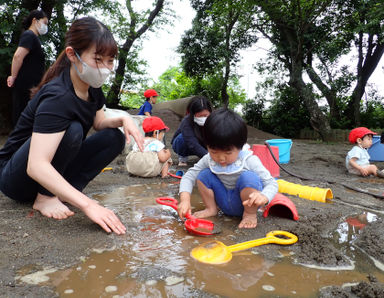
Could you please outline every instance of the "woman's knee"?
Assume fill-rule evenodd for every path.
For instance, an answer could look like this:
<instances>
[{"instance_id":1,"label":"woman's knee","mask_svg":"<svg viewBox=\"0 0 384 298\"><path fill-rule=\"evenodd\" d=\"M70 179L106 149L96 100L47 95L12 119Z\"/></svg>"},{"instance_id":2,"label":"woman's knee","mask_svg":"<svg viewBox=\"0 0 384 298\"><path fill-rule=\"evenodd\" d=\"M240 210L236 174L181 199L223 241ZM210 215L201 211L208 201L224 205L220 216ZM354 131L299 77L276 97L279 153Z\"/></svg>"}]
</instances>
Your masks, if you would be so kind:
<instances>
[{"instance_id":1,"label":"woman's knee","mask_svg":"<svg viewBox=\"0 0 384 298\"><path fill-rule=\"evenodd\" d=\"M107 128L109 129L105 129L106 136L106 140L115 146L116 146L117 151L120 152L124 149L126 143L126 139L124 134L117 128Z\"/></svg>"},{"instance_id":2,"label":"woman's knee","mask_svg":"<svg viewBox=\"0 0 384 298\"><path fill-rule=\"evenodd\" d=\"M79 122L75 121L69 125L69 126L66 130L66 131L61 142L66 148L71 149L80 148L81 145L83 140L83 130L82 126Z\"/></svg>"},{"instance_id":3,"label":"woman's knee","mask_svg":"<svg viewBox=\"0 0 384 298\"><path fill-rule=\"evenodd\" d=\"M172 147L174 151L178 154L182 156L187 156L185 155L186 151L184 140L182 134L180 134L173 140L172 145Z\"/></svg>"}]
</instances>

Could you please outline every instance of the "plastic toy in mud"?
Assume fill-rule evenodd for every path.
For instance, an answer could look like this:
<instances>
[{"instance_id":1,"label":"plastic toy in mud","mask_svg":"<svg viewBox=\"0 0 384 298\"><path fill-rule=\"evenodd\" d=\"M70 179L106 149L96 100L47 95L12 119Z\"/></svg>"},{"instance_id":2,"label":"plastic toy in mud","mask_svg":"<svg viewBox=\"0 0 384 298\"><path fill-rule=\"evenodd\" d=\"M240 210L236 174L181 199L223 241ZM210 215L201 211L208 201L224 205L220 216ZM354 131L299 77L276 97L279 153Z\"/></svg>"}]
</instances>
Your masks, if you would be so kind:
<instances>
[{"instance_id":1,"label":"plastic toy in mud","mask_svg":"<svg viewBox=\"0 0 384 298\"><path fill-rule=\"evenodd\" d=\"M287 197L280 193L277 193L271 201L265 208L264 212L263 213L263 217L267 217L270 214L276 215L281 217L290 218L296 221L299 220L299 216L296 207L292 201Z\"/></svg>"},{"instance_id":2,"label":"plastic toy in mud","mask_svg":"<svg viewBox=\"0 0 384 298\"><path fill-rule=\"evenodd\" d=\"M219 241L211 241L203 244L192 249L190 255L195 259L200 262L210 264L223 264L229 262L232 258L232 252L240 251L254 247L266 244L273 244L288 245L296 243L298 241L298 237L295 235L286 231L275 230L267 233L266 237L232 245L228 246Z\"/></svg>"},{"instance_id":3,"label":"plastic toy in mud","mask_svg":"<svg viewBox=\"0 0 384 298\"><path fill-rule=\"evenodd\" d=\"M185 173L181 170L179 170L174 173L174 174L170 172L168 172L168 175L175 178L181 179L184 174Z\"/></svg>"},{"instance_id":4,"label":"plastic toy in mud","mask_svg":"<svg viewBox=\"0 0 384 298\"><path fill-rule=\"evenodd\" d=\"M197 218L187 213L186 218L187 218L185 222L184 221L184 225L187 231L193 234L204 236L212 235L215 234L220 233L220 230L216 228L214 223L208 220ZM158 204L165 205L171 207L177 211L178 209L177 205L178 203L176 199L168 197L160 197L155 199Z\"/></svg>"},{"instance_id":5,"label":"plastic toy in mud","mask_svg":"<svg viewBox=\"0 0 384 298\"><path fill-rule=\"evenodd\" d=\"M331 188L323 188L308 186L306 186L285 181L286 180L277 179L278 187L278 192L298 196L302 198L325 203L333 198L333 194Z\"/></svg>"}]
</instances>

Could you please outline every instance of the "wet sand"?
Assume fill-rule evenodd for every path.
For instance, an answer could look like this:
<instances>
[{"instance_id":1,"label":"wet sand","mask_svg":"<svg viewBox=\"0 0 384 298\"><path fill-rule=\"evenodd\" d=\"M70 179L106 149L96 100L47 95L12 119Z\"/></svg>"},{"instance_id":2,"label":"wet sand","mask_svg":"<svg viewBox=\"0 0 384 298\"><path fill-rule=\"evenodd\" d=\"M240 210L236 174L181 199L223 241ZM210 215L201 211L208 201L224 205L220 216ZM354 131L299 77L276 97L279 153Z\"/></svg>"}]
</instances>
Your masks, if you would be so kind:
<instances>
[{"instance_id":1,"label":"wet sand","mask_svg":"<svg viewBox=\"0 0 384 298\"><path fill-rule=\"evenodd\" d=\"M284 230L294 233L299 237L299 241L288 249L295 254L296 262L307 266L327 268L337 267L341 268L351 266L351 261L347 257L341 246L335 245L335 234L340 225L345 224L350 216L360 221L360 226L354 221L350 221L349 228L361 228L351 246L355 249L361 251L382 271L384 262L384 200L346 188L345 184L378 194L384 194L384 179L371 177L365 178L347 175L344 164L345 155L351 146L347 143L337 143L325 144L314 141L294 139L291 151L290 162L282 166L291 173L310 178L310 180L300 179L280 170L280 179L304 185L331 188L334 198L330 203L322 203L293 196L289 196L296 206L300 219L296 221L276 216L260 217L258 228L248 230L237 230L234 234L234 242L241 242L261 237L271 230ZM89 256L93 249L111 249L125 244L118 236L106 234L76 209L72 208L76 213L72 218L59 221L46 218L33 211L30 204L18 204L0 194L0 245L1 249L0 268L0 297L52 297L58 295L53 287L28 284L14 278L25 270L29 272L39 271L49 268L67 268L78 263L79 259ZM159 178L148 179L129 176L125 168L125 157L122 153L110 166L114 169L101 174L86 187L85 192L90 195L108 193L120 187L160 182L165 181ZM317 295L323 297L384 297L384 285L373 275L368 275L356 284L344 287L337 286L320 289ZM156 112L172 130L166 135L168 143L180 120L178 116L169 111ZM274 137L255 129L249 129L249 144L263 144L264 140ZM377 215L375 220L370 222L363 216L368 212ZM119 214L125 221L128 230L135 228L124 215ZM198 159L190 157L189 167ZM378 168L384 168L384 163L377 161ZM188 167L180 168L173 166L173 170L180 169L186 171ZM201 296L210 296L210 293L197 293ZM268 250L263 248L262 252L268 255ZM173 159L177 163L177 156L173 154ZM153 192L153 197L157 196L156 191L148 190Z\"/></svg>"}]
</instances>

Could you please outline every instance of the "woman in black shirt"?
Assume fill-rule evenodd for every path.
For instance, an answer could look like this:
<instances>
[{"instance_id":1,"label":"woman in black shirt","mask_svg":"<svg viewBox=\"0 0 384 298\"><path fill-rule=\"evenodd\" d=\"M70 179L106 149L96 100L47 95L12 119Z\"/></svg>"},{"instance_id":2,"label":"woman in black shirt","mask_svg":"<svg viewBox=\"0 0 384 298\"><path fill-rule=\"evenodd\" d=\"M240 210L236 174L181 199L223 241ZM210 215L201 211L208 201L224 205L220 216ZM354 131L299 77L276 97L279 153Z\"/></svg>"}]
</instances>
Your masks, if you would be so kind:
<instances>
[{"instance_id":1,"label":"woman in black shirt","mask_svg":"<svg viewBox=\"0 0 384 298\"><path fill-rule=\"evenodd\" d=\"M23 21L23 29L25 30L22 34L19 41L18 47L15 52L13 57L11 69L11 74L7 79L7 83L8 87L13 87L12 98L13 96L12 107L12 118L13 126L15 126L18 119L28 102L30 98L30 89L37 86L43 77L44 71L45 56L38 36L46 34L48 30L48 19L45 13L40 10L33 10Z\"/></svg>"},{"instance_id":2,"label":"woman in black shirt","mask_svg":"<svg viewBox=\"0 0 384 298\"><path fill-rule=\"evenodd\" d=\"M63 202L67 202L83 211L90 219L101 226L106 232L125 233L125 227L113 212L85 195L81 192L91 180L122 151L131 134L142 151L143 147L143 137L131 118L125 116L105 119L103 107L105 100L101 87L113 67L114 59L117 54L117 45L112 35L104 24L90 17L85 17L74 22L66 34L65 49L45 74L38 87L33 91L35 94L21 115L17 124L0 153L0 190L9 197L18 201L33 201L33 208L48 217L63 219L74 214ZM86 136L92 126L96 131L93 135ZM125 135L120 131L117 127L123 127Z\"/></svg>"}]
</instances>

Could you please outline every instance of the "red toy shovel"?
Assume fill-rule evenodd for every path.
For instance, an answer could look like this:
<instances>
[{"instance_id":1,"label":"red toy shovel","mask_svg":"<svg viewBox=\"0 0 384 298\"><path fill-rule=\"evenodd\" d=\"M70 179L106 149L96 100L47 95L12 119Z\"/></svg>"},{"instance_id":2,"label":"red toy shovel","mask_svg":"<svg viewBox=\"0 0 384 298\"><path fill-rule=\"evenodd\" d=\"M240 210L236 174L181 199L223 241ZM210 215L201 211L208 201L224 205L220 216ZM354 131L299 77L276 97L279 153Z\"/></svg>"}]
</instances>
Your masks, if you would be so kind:
<instances>
[{"instance_id":1,"label":"red toy shovel","mask_svg":"<svg viewBox=\"0 0 384 298\"><path fill-rule=\"evenodd\" d=\"M191 233L198 235L204 235L202 236L212 235L218 233L219 231L214 230L215 227L213 222L212 222L208 220L197 218L187 213L186 218L187 218L185 222L184 223L186 230ZM178 203L176 199L168 197L158 197L160 198L156 198L156 202L159 204L165 205L171 207L177 211L178 207L177 206Z\"/></svg>"}]
</instances>

